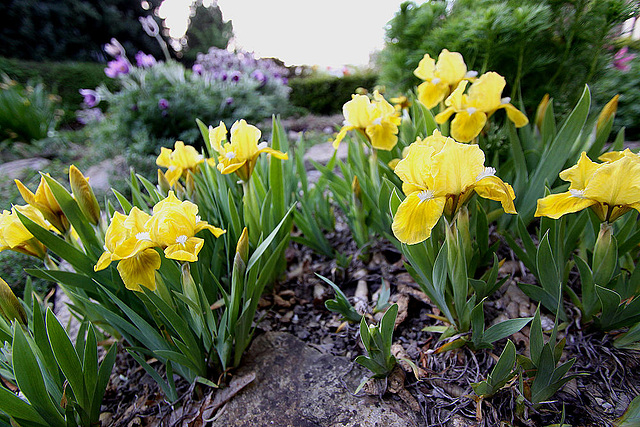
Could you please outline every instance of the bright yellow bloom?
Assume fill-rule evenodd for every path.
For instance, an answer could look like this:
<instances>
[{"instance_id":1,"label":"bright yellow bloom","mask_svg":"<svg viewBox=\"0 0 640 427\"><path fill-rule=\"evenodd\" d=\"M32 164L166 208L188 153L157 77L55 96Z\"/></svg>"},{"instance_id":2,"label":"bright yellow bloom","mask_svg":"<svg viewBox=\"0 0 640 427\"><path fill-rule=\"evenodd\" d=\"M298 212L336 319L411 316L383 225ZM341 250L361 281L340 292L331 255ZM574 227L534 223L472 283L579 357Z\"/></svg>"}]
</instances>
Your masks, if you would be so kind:
<instances>
[{"instance_id":1,"label":"bright yellow bloom","mask_svg":"<svg viewBox=\"0 0 640 427\"><path fill-rule=\"evenodd\" d=\"M26 203L34 207L40 211L46 220L50 222L56 229L60 233L65 233L69 228L69 223L60 206L43 176L35 194L30 191L22 182L16 179L15 182L21 195Z\"/></svg>"},{"instance_id":2,"label":"bright yellow bloom","mask_svg":"<svg viewBox=\"0 0 640 427\"><path fill-rule=\"evenodd\" d=\"M418 98L427 108L431 109L450 95L450 94L463 79L475 77L477 73L473 72L467 73L467 67L461 54L457 52L451 52L444 48L439 55L437 63L429 54L425 54L418 66L414 71L414 75L425 81L418 86Z\"/></svg>"},{"instance_id":3,"label":"bright yellow bloom","mask_svg":"<svg viewBox=\"0 0 640 427\"><path fill-rule=\"evenodd\" d=\"M525 126L528 122L527 117L510 103L510 98L500 98L506 83L504 77L494 72L489 72L484 74L469 86L468 94L464 94L468 81L461 81L457 87L445 101L446 109L435 117L436 122L440 124L444 123L455 113L455 117L451 124L451 136L458 141L469 142L479 135L487 120L496 110L504 108L509 119L518 127Z\"/></svg>"},{"instance_id":4,"label":"bright yellow bloom","mask_svg":"<svg viewBox=\"0 0 640 427\"><path fill-rule=\"evenodd\" d=\"M571 183L568 192L550 195L538 200L535 216L545 216L556 219L565 214L576 212L588 207L594 210L601 221L610 223L632 209L640 211L640 157L628 150L622 152L607 153L601 157L606 163L596 163L590 160L584 151L576 165L560 173L560 178Z\"/></svg>"},{"instance_id":5,"label":"bright yellow bloom","mask_svg":"<svg viewBox=\"0 0 640 427\"><path fill-rule=\"evenodd\" d=\"M153 215L146 225L149 231L151 240L163 248L166 257L180 261L195 262L198 254L204 243L203 239L195 237L195 234L202 230L207 229L217 238L226 231L210 225L206 221L202 221L198 215L198 206L189 201L180 201L171 191L167 198L156 204L153 209Z\"/></svg>"},{"instance_id":6,"label":"bright yellow bloom","mask_svg":"<svg viewBox=\"0 0 640 427\"><path fill-rule=\"evenodd\" d=\"M146 224L151 216L134 206L128 216L117 212L114 215L105 235L105 250L94 268L95 272L108 267L112 261L119 261L117 268L126 288L135 291L141 291L141 285L151 290L156 290L155 271L161 267L161 257L154 247L159 246L151 240Z\"/></svg>"},{"instance_id":7,"label":"bright yellow bloom","mask_svg":"<svg viewBox=\"0 0 640 427\"><path fill-rule=\"evenodd\" d=\"M231 128L231 136L230 141L222 145L222 143L226 138L226 126L221 121L218 127L209 130L211 148L219 154L218 164L218 168L222 174L229 174L235 172L245 183L249 179L257 161L259 154L264 153L268 153L279 159L288 160L288 155L267 146L267 142L258 143L261 136L261 132L257 127L250 125L244 120L240 120L235 122Z\"/></svg>"},{"instance_id":8,"label":"bright yellow bloom","mask_svg":"<svg viewBox=\"0 0 640 427\"><path fill-rule=\"evenodd\" d=\"M603 108L598 117L596 125L596 132L599 132L602 127L612 118L614 118L617 110L618 104L619 94L616 94Z\"/></svg>"},{"instance_id":9,"label":"bright yellow bloom","mask_svg":"<svg viewBox=\"0 0 640 427\"><path fill-rule=\"evenodd\" d=\"M345 118L345 122L332 144L336 150L348 131L353 130L357 130L363 133L370 142L373 148L390 151L397 143L398 126L400 125L401 121L399 114L393 106L387 102L379 92L375 91L372 101L367 95L352 95L352 99L343 105L343 114Z\"/></svg>"},{"instance_id":10,"label":"bright yellow bloom","mask_svg":"<svg viewBox=\"0 0 640 427\"><path fill-rule=\"evenodd\" d=\"M495 176L495 169L484 166L485 155L477 145L461 144L450 138L445 138L438 133L423 140L419 140L410 145L407 155L395 168L395 172L403 182L402 188L406 197L398 208L392 224L394 235L403 243L414 244L424 241L430 236L432 229L443 214L451 218L467 202L474 192L484 198L500 201L506 213L516 213L513 201L515 197L512 187Z\"/></svg>"},{"instance_id":11,"label":"bright yellow bloom","mask_svg":"<svg viewBox=\"0 0 640 427\"><path fill-rule=\"evenodd\" d=\"M51 229L50 224L48 224L39 210L30 205L13 206L10 212L5 209L0 215L0 251L9 249L42 259L46 252L45 246L34 237L21 222L16 213L18 211L45 229Z\"/></svg>"},{"instance_id":12,"label":"bright yellow bloom","mask_svg":"<svg viewBox=\"0 0 640 427\"><path fill-rule=\"evenodd\" d=\"M165 175L171 186L172 186L183 176L189 171L195 172L200 164L205 161L203 156L192 146L186 145L181 141L176 140L174 150L164 147L161 148L161 152L156 161L157 165L168 169Z\"/></svg>"}]
</instances>

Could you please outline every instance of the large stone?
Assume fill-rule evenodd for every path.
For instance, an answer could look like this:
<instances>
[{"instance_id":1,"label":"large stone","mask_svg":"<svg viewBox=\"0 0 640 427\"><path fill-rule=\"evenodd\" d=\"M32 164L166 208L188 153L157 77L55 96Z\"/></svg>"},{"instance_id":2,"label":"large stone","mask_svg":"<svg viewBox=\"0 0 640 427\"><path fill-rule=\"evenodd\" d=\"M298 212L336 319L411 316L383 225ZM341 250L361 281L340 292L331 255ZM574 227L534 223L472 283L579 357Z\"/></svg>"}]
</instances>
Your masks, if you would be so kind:
<instances>
[{"instance_id":1,"label":"large stone","mask_svg":"<svg viewBox=\"0 0 640 427\"><path fill-rule=\"evenodd\" d=\"M31 171L38 171L43 169L50 164L50 160L39 157L30 158L17 160L0 164L0 177L5 177L9 179L23 179Z\"/></svg>"},{"instance_id":2,"label":"large stone","mask_svg":"<svg viewBox=\"0 0 640 427\"><path fill-rule=\"evenodd\" d=\"M352 394L362 378L366 375L366 371L346 358L321 353L290 334L279 332L268 332L256 338L245 357L242 367L236 375L241 376L254 372L257 378L233 398L215 417L214 426L290 426L300 427L323 426L368 426L418 426L417 416L401 401L392 398L384 399L369 396L359 397Z\"/></svg>"}]
</instances>

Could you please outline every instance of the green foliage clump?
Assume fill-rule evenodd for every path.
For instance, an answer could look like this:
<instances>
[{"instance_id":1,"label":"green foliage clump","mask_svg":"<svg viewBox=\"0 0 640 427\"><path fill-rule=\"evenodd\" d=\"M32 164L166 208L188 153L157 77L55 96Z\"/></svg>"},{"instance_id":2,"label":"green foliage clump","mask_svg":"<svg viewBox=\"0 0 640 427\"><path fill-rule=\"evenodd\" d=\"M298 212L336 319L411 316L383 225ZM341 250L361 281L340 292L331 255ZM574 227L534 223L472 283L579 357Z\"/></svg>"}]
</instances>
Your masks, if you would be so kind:
<instances>
[{"instance_id":1,"label":"green foliage clump","mask_svg":"<svg viewBox=\"0 0 640 427\"><path fill-rule=\"evenodd\" d=\"M304 108L314 114L326 115L340 112L344 103L350 100L353 93L361 87L371 91L376 84L379 77L374 73L361 73L341 77L329 76L316 76L292 79L289 83L291 88L290 101L294 106Z\"/></svg>"},{"instance_id":2,"label":"green foliage clump","mask_svg":"<svg viewBox=\"0 0 640 427\"><path fill-rule=\"evenodd\" d=\"M0 137L27 143L47 137L50 131L54 130L59 119L60 111L56 108L57 98L46 91L42 84L23 86L5 75L3 79L5 81L0 86Z\"/></svg>"},{"instance_id":3,"label":"green foliage clump","mask_svg":"<svg viewBox=\"0 0 640 427\"><path fill-rule=\"evenodd\" d=\"M101 64L84 62L42 62L26 61L15 59L0 58L0 71L20 83L25 84L30 80L42 82L47 89L61 97L59 108L65 112L61 123L67 123L75 118L75 111L79 108L83 97L79 94L79 89L96 87L102 84L111 90L115 90L119 86L118 82L108 78L104 73L105 66Z\"/></svg>"},{"instance_id":4,"label":"green foliage clump","mask_svg":"<svg viewBox=\"0 0 640 427\"><path fill-rule=\"evenodd\" d=\"M570 96L579 93L585 83L590 83L608 63L607 46L612 30L633 14L633 7L623 0L588 1L478 0L459 0L448 10L446 1L426 2L420 6L406 1L388 25L385 48L380 54L381 82L395 90L406 91L420 81L412 74L425 52L436 58L443 48L463 54L469 70L481 72L495 71L504 76L511 85L511 97L515 96L519 86L526 106L532 109L545 93L551 93L563 111L577 100Z\"/></svg>"}]
</instances>

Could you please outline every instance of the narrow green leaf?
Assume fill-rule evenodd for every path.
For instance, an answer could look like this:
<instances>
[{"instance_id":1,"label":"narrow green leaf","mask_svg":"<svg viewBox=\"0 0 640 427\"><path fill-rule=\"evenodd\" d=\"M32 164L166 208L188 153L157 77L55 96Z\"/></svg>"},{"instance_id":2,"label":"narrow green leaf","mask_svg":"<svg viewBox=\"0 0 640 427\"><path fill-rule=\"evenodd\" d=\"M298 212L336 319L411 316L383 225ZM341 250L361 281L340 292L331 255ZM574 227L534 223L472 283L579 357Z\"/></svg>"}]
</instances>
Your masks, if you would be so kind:
<instances>
[{"instance_id":1,"label":"narrow green leaf","mask_svg":"<svg viewBox=\"0 0 640 427\"><path fill-rule=\"evenodd\" d=\"M497 383L507 380L512 371L516 360L516 350L515 346L511 340L508 340L506 345L497 362L495 366L491 372L491 379Z\"/></svg>"},{"instance_id":2,"label":"narrow green leaf","mask_svg":"<svg viewBox=\"0 0 640 427\"><path fill-rule=\"evenodd\" d=\"M14 328L13 347L13 355L12 359L16 381L21 391L29 401L38 414L54 427L66 427L65 420L61 414L62 410L58 405L54 404L46 389L44 380L37 361L33 354L21 327Z\"/></svg>"},{"instance_id":3,"label":"narrow green leaf","mask_svg":"<svg viewBox=\"0 0 640 427\"><path fill-rule=\"evenodd\" d=\"M87 331L83 355L83 363L82 367L84 375L84 383L87 391L89 404L90 406L94 398L93 394L98 378L98 365L97 340L93 324L90 325ZM79 335L77 342L81 341L80 336ZM91 405L87 410L91 411Z\"/></svg>"},{"instance_id":4,"label":"narrow green leaf","mask_svg":"<svg viewBox=\"0 0 640 427\"><path fill-rule=\"evenodd\" d=\"M86 407L88 397L84 380L82 365L77 353L68 335L51 310L48 307L46 315L47 334L51 343L52 350L57 362L70 385L80 407Z\"/></svg>"},{"instance_id":5,"label":"narrow green leaf","mask_svg":"<svg viewBox=\"0 0 640 427\"><path fill-rule=\"evenodd\" d=\"M489 343L492 343L499 340L510 336L519 331L530 322L533 318L529 317L527 318L509 319L494 325L486 329L484 336L484 340Z\"/></svg>"},{"instance_id":6,"label":"narrow green leaf","mask_svg":"<svg viewBox=\"0 0 640 427\"><path fill-rule=\"evenodd\" d=\"M636 427L640 425L640 396L636 396L631 402L628 407L625 411L623 415L615 422L616 427Z\"/></svg>"},{"instance_id":7,"label":"narrow green leaf","mask_svg":"<svg viewBox=\"0 0 640 427\"><path fill-rule=\"evenodd\" d=\"M0 385L0 407L3 412L12 417L20 424L42 426L46 427L51 425L49 422L45 421L33 407L5 388Z\"/></svg>"},{"instance_id":8,"label":"narrow green leaf","mask_svg":"<svg viewBox=\"0 0 640 427\"><path fill-rule=\"evenodd\" d=\"M92 393L91 408L90 417L92 421L99 420L100 411L102 402L111 374L116 358L117 350L117 345L113 344L105 356L97 372L97 378Z\"/></svg>"}]
</instances>

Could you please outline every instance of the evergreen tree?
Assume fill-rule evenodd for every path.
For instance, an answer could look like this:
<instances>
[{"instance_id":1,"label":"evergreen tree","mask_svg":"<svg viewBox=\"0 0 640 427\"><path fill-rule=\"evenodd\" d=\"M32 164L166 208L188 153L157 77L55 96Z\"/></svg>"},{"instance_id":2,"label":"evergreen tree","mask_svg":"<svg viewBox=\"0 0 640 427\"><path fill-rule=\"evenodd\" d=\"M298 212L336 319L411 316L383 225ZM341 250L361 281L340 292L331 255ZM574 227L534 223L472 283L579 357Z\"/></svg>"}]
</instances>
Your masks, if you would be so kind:
<instances>
[{"instance_id":1,"label":"evergreen tree","mask_svg":"<svg viewBox=\"0 0 640 427\"><path fill-rule=\"evenodd\" d=\"M144 9L140 1L128 0L4 0L0 17L0 56L30 60L62 60L103 61L107 59L101 48L113 37L119 40L132 57L139 49L160 58L162 54L156 41L147 36L137 18L149 15L154 16L160 27L164 27L161 19L152 14L160 5L163 0L147 0L148 10Z\"/></svg>"},{"instance_id":2,"label":"evergreen tree","mask_svg":"<svg viewBox=\"0 0 640 427\"><path fill-rule=\"evenodd\" d=\"M196 0L191 7L191 15L187 31L185 37L186 44L183 57L183 61L188 64L192 64L196 60L197 54L201 52L206 53L210 47L215 47L221 49L226 49L230 40L233 36L233 26L231 21L224 21L222 12L217 4L208 6L204 6L202 0Z\"/></svg>"}]
</instances>

